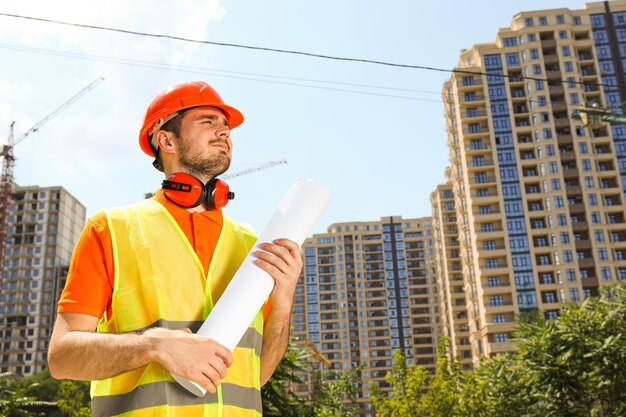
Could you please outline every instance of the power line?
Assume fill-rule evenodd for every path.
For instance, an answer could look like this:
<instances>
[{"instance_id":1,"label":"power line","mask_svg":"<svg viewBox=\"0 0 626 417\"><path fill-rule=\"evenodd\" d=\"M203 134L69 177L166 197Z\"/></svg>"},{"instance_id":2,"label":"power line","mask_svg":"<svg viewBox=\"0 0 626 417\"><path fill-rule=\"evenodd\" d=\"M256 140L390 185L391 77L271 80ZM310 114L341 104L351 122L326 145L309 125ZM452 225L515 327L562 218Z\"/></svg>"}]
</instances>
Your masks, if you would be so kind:
<instances>
[{"instance_id":1,"label":"power line","mask_svg":"<svg viewBox=\"0 0 626 417\"><path fill-rule=\"evenodd\" d=\"M0 48L29 52L88 59L106 62L121 63L132 65L137 64L142 66L146 66L170 69L178 69L182 68L192 70L218 72L232 74L257 76L282 79L348 86L369 88L416 93L441 94L440 91L421 90L404 88L345 82L331 81L325 80L268 74L207 68L167 64L162 63L125 58L88 54L40 48L25 47L25 46L0 43Z\"/></svg>"},{"instance_id":2,"label":"power line","mask_svg":"<svg viewBox=\"0 0 626 417\"><path fill-rule=\"evenodd\" d=\"M340 61L364 63L403 68L472 75L484 75L488 76L493 75L508 78L537 81L554 82L562 84L569 83L590 86L599 86L615 88L622 88L626 89L626 86L615 84L591 83L587 83L583 81L569 81L561 79L551 79L504 73L498 74L486 72L465 70L461 69L449 69L426 66L394 63L385 61L356 58L334 56L301 51L272 48L230 43L219 42L187 38L171 35L150 33L110 27L92 25L27 16L4 13L0 13L0 16L22 19L90 29L108 31L140 36L169 39L191 43L238 48L305 56L324 59Z\"/></svg>"},{"instance_id":3,"label":"power line","mask_svg":"<svg viewBox=\"0 0 626 417\"><path fill-rule=\"evenodd\" d=\"M441 100L434 100L416 97L405 96L339 88L326 87L287 81L281 81L255 78L252 76L281 79L360 87L409 92L435 94L441 94L438 92L406 89L362 84L346 83L330 81L310 79L304 79L293 77L287 77L272 75L210 69L198 67L182 66L146 61L122 58L83 54L72 52L56 51L48 49L34 48L30 48L5 44L0 44L0 48L32 53L36 53L117 64L148 68L167 70L175 70L183 72L193 73L208 74L219 77L237 79L308 88L377 96L427 102L441 103ZM231 74L241 74L250 76L229 75Z\"/></svg>"},{"instance_id":4,"label":"power line","mask_svg":"<svg viewBox=\"0 0 626 417\"><path fill-rule=\"evenodd\" d=\"M462 97L456 93L445 93L446 98L438 100L378 93L355 90L332 88L288 82L275 81L253 78L252 76L319 83L335 85L341 85L397 91L440 95L445 94L437 91L421 90L343 82L265 74L197 67L176 65L125 58L87 54L39 48L34 48L0 43L0 49L7 49L30 53L35 53L101 62L165 70L174 70L191 73L209 74L213 76L238 79L276 84L359 94L381 96L385 97L437 103L450 104L450 99L446 96ZM470 101L465 103L460 100L455 105L461 108L486 108L486 105ZM564 101L545 100L552 104L565 104L569 106L578 105ZM475 101L487 101L487 96L477 95ZM247 77L219 74L221 73L246 75Z\"/></svg>"}]
</instances>

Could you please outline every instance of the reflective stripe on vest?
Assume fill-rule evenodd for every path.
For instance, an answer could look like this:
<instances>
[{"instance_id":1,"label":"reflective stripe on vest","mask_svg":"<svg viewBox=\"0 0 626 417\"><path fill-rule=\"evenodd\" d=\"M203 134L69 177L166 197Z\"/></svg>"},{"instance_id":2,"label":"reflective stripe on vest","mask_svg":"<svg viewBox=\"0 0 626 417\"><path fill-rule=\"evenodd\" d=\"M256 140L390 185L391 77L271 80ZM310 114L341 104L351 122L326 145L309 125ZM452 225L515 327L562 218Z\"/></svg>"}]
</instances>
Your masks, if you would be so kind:
<instances>
[{"instance_id":1,"label":"reflective stripe on vest","mask_svg":"<svg viewBox=\"0 0 626 417\"><path fill-rule=\"evenodd\" d=\"M112 317L104 317L97 327L100 332L119 333L144 331L152 327L163 327L171 329L189 328L196 331L212 309L214 301L221 295L256 240L256 235L224 216L222 228L207 275L184 233L165 208L154 200L146 200L138 204L105 211L113 244L115 278L112 299ZM166 369L156 362L111 378L92 382L92 412L94 416L221 416L259 416L261 412L260 383L260 358L263 329L263 314L260 310L233 353L233 362L216 393L199 398L189 393L177 384Z\"/></svg>"}]
</instances>

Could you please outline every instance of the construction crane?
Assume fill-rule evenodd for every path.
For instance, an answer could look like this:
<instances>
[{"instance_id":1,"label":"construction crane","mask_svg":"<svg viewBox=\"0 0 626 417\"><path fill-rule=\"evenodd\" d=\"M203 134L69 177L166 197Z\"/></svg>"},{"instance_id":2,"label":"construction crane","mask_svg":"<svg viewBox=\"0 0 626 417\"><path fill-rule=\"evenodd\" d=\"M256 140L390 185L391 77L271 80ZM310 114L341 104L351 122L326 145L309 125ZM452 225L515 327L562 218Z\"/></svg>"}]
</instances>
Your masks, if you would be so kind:
<instances>
[{"instance_id":1,"label":"construction crane","mask_svg":"<svg viewBox=\"0 0 626 417\"><path fill-rule=\"evenodd\" d=\"M247 169L229 174L224 175L219 178L223 179L229 179L249 174L255 172L273 167L284 164L287 164L287 160L282 159L280 160L270 161L270 162Z\"/></svg>"},{"instance_id":2,"label":"construction crane","mask_svg":"<svg viewBox=\"0 0 626 417\"><path fill-rule=\"evenodd\" d=\"M592 129L596 129L604 126L605 123L616 124L626 123L626 115L612 112L611 110L603 107L599 107L596 103L590 106L582 106L581 108L574 111L571 116L573 119L580 120L584 126Z\"/></svg>"},{"instance_id":3,"label":"construction crane","mask_svg":"<svg viewBox=\"0 0 626 417\"><path fill-rule=\"evenodd\" d=\"M14 147L20 143L30 135L36 132L46 123L64 110L94 88L105 79L100 77L81 90L22 134L18 138L14 139L14 132L15 120L11 124L7 144L2 146L0 154L3 158L2 173L0 180L0 293L4 266L5 250L7 245L8 235L8 221L14 177L13 173L15 164Z\"/></svg>"},{"instance_id":4,"label":"construction crane","mask_svg":"<svg viewBox=\"0 0 626 417\"><path fill-rule=\"evenodd\" d=\"M302 345L306 350L310 352L312 356L316 358L317 360L325 365L330 368L332 367L332 363L323 355L318 351L313 341L307 339L303 341L302 340Z\"/></svg>"}]
</instances>

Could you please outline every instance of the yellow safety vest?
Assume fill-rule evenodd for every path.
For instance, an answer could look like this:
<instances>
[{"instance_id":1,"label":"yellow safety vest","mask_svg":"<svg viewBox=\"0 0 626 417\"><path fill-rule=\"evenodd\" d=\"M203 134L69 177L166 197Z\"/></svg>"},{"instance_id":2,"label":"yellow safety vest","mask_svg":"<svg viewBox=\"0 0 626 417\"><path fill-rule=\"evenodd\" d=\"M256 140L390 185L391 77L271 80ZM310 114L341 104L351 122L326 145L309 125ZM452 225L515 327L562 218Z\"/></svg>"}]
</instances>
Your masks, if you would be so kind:
<instances>
[{"instance_id":1,"label":"yellow safety vest","mask_svg":"<svg viewBox=\"0 0 626 417\"><path fill-rule=\"evenodd\" d=\"M113 245L115 277L112 299L112 317L103 317L98 326L98 332L116 333L139 332L152 327L163 327L173 329L189 328L196 332L256 241L256 236L249 230L225 217L207 275L184 233L164 206L153 200L146 200L138 204L105 211ZM240 417L258 417L262 415L260 388L260 359L263 329L263 312L259 311L233 354L233 363L215 394L207 393L202 399L190 393L173 380L169 372L159 363L153 362L140 368L107 379L92 382L92 416L175 417L199 416Z\"/></svg>"}]
</instances>

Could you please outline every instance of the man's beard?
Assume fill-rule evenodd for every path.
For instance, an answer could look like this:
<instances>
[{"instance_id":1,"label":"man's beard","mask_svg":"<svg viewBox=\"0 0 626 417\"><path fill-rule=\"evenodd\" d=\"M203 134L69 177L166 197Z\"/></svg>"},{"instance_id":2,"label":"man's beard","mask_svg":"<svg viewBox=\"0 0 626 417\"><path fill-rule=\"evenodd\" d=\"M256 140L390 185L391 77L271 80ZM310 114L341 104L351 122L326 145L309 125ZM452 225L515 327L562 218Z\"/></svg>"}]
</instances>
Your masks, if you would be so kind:
<instances>
[{"instance_id":1,"label":"man's beard","mask_svg":"<svg viewBox=\"0 0 626 417\"><path fill-rule=\"evenodd\" d=\"M198 153L192 153L189 149L186 142L183 138L179 138L180 142L179 149L179 161L180 167L184 169L185 172L205 182L222 174L229 168L231 160L228 156L221 153L221 152L209 159L206 159Z\"/></svg>"}]
</instances>

